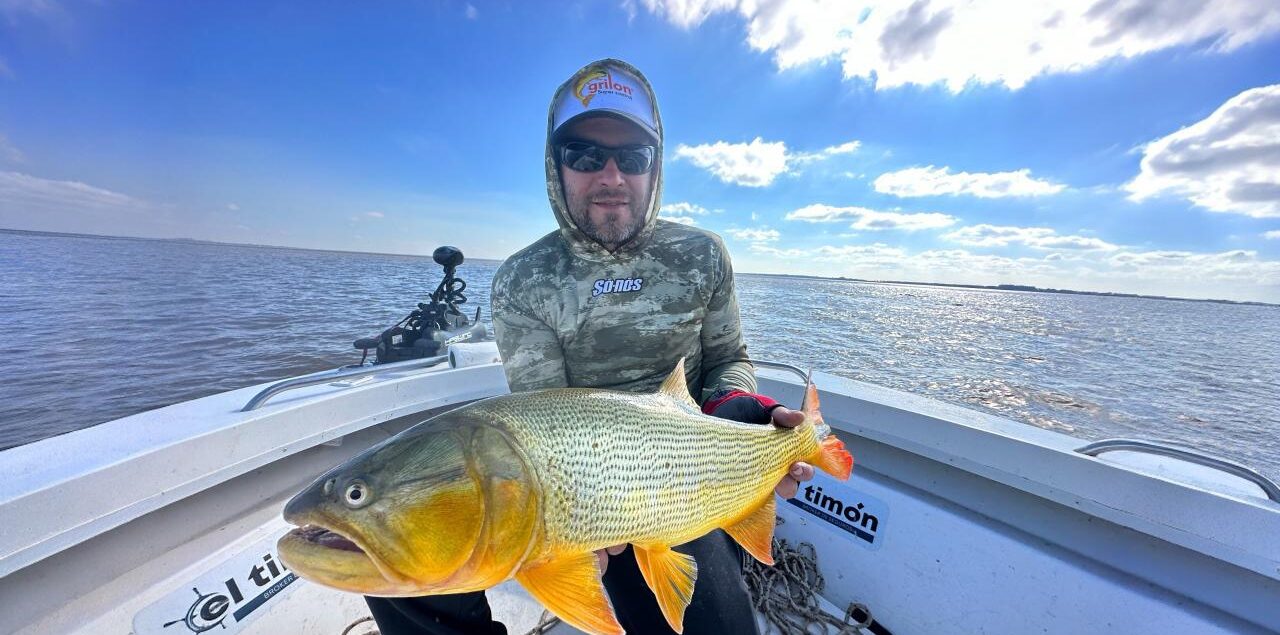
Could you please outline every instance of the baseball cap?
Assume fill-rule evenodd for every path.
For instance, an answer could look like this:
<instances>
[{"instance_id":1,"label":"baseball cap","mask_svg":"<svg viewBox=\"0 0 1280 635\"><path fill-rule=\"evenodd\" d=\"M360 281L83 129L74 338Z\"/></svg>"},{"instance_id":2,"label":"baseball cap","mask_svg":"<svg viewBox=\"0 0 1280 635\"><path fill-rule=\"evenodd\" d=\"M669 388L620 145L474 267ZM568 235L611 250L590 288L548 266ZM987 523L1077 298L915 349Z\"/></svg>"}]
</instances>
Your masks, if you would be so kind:
<instances>
[{"instance_id":1,"label":"baseball cap","mask_svg":"<svg viewBox=\"0 0 1280 635\"><path fill-rule=\"evenodd\" d=\"M644 83L634 74L621 66L607 62L597 62L586 67L571 78L560 95L554 109L553 129L552 138L556 137L573 122L596 116L609 116L626 120L638 126L658 143L659 139L652 102Z\"/></svg>"}]
</instances>

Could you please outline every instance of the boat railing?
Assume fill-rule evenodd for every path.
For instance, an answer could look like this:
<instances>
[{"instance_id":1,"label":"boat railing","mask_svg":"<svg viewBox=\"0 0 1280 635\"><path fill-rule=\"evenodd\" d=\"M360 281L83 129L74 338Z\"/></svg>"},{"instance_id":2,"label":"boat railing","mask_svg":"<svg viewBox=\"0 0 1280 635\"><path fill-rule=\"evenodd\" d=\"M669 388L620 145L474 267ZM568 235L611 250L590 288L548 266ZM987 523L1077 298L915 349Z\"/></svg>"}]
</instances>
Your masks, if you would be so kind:
<instances>
[{"instance_id":1,"label":"boat railing","mask_svg":"<svg viewBox=\"0 0 1280 635\"><path fill-rule=\"evenodd\" d=\"M751 364L757 367L769 368L788 371L797 375L802 381L806 385L811 382L812 375L812 371L806 371L796 366L785 363L752 359Z\"/></svg>"},{"instance_id":2,"label":"boat railing","mask_svg":"<svg viewBox=\"0 0 1280 635\"><path fill-rule=\"evenodd\" d=\"M1084 455L1096 457L1104 453L1114 451L1129 451L1169 457L1216 469L1249 481L1260 487L1271 501L1280 502L1280 485L1253 469L1225 459L1200 452L1171 445L1136 439L1116 438L1090 443L1074 450Z\"/></svg>"},{"instance_id":3,"label":"boat railing","mask_svg":"<svg viewBox=\"0 0 1280 635\"><path fill-rule=\"evenodd\" d=\"M265 388L250 399L240 411L249 412L261 407L266 401L281 393L305 387L340 381L348 381L390 372L410 370L434 366L449 360L449 355L444 355L412 360L352 368L347 370L340 369L334 371L280 381Z\"/></svg>"}]
</instances>

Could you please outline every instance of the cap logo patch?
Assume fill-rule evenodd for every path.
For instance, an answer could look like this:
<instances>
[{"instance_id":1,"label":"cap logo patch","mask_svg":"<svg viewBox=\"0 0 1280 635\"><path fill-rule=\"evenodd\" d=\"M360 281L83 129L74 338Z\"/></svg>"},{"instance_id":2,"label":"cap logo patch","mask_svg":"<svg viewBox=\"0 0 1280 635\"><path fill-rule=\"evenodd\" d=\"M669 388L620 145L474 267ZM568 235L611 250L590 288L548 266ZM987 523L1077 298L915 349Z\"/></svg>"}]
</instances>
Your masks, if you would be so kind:
<instances>
[{"instance_id":1,"label":"cap logo patch","mask_svg":"<svg viewBox=\"0 0 1280 635\"><path fill-rule=\"evenodd\" d=\"M632 88L615 80L610 73L602 69L592 69L585 73L581 79L575 84L575 95L585 108L589 107L590 100L598 94L610 94L627 97L629 100L632 96Z\"/></svg>"}]
</instances>

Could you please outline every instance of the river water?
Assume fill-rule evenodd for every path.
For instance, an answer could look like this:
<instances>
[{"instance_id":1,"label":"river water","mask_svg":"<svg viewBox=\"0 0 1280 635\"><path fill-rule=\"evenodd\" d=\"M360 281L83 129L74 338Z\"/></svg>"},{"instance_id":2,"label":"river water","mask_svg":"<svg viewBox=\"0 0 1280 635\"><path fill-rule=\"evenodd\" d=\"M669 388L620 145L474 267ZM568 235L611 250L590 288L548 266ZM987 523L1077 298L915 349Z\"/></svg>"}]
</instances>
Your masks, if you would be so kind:
<instances>
[{"instance_id":1,"label":"river water","mask_svg":"<svg viewBox=\"0 0 1280 635\"><path fill-rule=\"evenodd\" d=\"M1275 478L1280 472L1280 307L1132 298L979 290L741 274L737 278L745 340L754 357L788 362L955 403L1085 439L1124 436L1166 440L1243 462ZM0 367L0 448L11 447L176 402L358 361L350 342L394 324L439 282L440 272L430 258L137 239L91 237L0 231L0 354L8 363ZM467 307L485 306L496 261L466 261L458 274L469 282Z\"/></svg>"}]
</instances>

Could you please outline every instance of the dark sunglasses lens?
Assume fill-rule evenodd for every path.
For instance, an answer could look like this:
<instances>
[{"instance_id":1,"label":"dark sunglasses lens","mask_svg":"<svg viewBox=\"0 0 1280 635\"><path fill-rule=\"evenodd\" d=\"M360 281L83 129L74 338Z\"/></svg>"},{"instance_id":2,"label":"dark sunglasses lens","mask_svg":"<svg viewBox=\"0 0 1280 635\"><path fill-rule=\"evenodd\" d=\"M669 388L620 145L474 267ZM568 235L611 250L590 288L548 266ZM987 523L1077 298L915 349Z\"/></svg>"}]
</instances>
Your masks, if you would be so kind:
<instances>
[{"instance_id":1,"label":"dark sunglasses lens","mask_svg":"<svg viewBox=\"0 0 1280 635\"><path fill-rule=\"evenodd\" d=\"M647 173L652 167L656 150L653 146L639 146L613 150L608 150L587 143L573 142L562 146L560 150L562 163L571 169L580 172L596 172L602 170L610 157L614 157L620 171L626 174L635 175Z\"/></svg>"},{"instance_id":2,"label":"dark sunglasses lens","mask_svg":"<svg viewBox=\"0 0 1280 635\"><path fill-rule=\"evenodd\" d=\"M562 147L562 160L564 164L575 171L584 172L594 172L603 169L606 159L602 151L595 146L581 143L570 143Z\"/></svg>"},{"instance_id":3,"label":"dark sunglasses lens","mask_svg":"<svg viewBox=\"0 0 1280 635\"><path fill-rule=\"evenodd\" d=\"M653 159L653 148L647 147L631 148L620 150L617 155L617 160L618 168L621 172L632 175L642 174L648 172L652 165Z\"/></svg>"}]
</instances>

